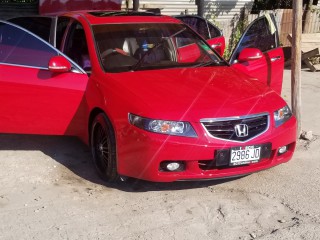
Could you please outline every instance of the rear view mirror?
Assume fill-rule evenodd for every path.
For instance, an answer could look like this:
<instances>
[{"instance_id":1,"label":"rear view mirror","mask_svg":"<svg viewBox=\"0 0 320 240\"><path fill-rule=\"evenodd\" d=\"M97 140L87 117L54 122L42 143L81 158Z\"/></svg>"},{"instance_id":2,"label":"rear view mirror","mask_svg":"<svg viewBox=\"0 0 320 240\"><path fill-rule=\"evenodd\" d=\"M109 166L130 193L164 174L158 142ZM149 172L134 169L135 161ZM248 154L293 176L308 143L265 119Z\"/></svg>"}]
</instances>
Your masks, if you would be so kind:
<instances>
[{"instance_id":1,"label":"rear view mirror","mask_svg":"<svg viewBox=\"0 0 320 240\"><path fill-rule=\"evenodd\" d=\"M260 49L254 48L244 48L240 53L238 59L239 62L243 62L257 60L262 58L263 54Z\"/></svg>"},{"instance_id":2,"label":"rear view mirror","mask_svg":"<svg viewBox=\"0 0 320 240\"><path fill-rule=\"evenodd\" d=\"M49 62L48 67L51 72L58 73L63 73L71 71L71 64L65 57L61 56L55 56L51 58Z\"/></svg>"}]
</instances>

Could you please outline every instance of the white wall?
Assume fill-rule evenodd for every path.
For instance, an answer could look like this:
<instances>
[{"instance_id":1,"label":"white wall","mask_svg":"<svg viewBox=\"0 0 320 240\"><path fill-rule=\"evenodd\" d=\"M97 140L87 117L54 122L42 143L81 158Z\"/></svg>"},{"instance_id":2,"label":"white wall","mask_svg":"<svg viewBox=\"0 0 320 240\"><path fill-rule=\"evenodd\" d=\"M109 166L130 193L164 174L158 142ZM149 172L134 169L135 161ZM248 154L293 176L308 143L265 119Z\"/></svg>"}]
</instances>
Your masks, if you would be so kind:
<instances>
[{"instance_id":1,"label":"white wall","mask_svg":"<svg viewBox=\"0 0 320 240\"><path fill-rule=\"evenodd\" d=\"M205 0L205 10L204 17L215 23L220 29L222 29L227 40L228 41L233 29L231 25L233 18L236 22L240 15L241 9L246 8L250 11L252 7L254 0ZM165 15L178 15L183 14L186 12L189 14L197 14L197 9L196 0L140 0L140 10L146 10L146 8L162 8L161 13ZM123 6L125 6L125 0L123 0Z\"/></svg>"},{"instance_id":2,"label":"white wall","mask_svg":"<svg viewBox=\"0 0 320 240\"><path fill-rule=\"evenodd\" d=\"M161 13L165 15L177 15L184 14L187 12L189 14L197 14L197 7L194 0L139 0L140 10L145 10L149 8L159 8L161 9ZM125 5L125 0L123 0L123 8Z\"/></svg>"},{"instance_id":3,"label":"white wall","mask_svg":"<svg viewBox=\"0 0 320 240\"><path fill-rule=\"evenodd\" d=\"M205 0L205 14L207 18L213 19L219 21L224 21L228 20L230 21L234 16L239 14L240 12L244 7L250 10L251 10L254 0Z\"/></svg>"}]
</instances>

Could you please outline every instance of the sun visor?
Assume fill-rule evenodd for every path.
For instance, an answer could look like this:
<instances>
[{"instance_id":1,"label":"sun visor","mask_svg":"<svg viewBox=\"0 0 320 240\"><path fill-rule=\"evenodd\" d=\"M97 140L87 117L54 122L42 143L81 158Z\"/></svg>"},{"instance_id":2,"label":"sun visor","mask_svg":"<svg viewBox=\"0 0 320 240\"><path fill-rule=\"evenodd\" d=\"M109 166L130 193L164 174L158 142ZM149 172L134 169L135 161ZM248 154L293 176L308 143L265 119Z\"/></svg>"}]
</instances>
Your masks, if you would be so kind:
<instances>
[{"instance_id":1,"label":"sun visor","mask_svg":"<svg viewBox=\"0 0 320 240\"><path fill-rule=\"evenodd\" d=\"M82 10L121 10L121 4L122 0L39 0L39 11L40 15L51 15L56 13L60 13L64 12Z\"/></svg>"}]
</instances>

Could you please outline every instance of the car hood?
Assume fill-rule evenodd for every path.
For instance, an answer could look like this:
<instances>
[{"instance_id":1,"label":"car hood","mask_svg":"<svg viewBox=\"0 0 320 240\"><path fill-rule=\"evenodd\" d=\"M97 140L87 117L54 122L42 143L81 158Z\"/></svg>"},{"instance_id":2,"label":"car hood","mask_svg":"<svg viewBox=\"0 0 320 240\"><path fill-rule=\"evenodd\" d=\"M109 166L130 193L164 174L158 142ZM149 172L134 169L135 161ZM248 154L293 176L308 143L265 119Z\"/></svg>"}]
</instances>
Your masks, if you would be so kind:
<instances>
[{"instance_id":1,"label":"car hood","mask_svg":"<svg viewBox=\"0 0 320 240\"><path fill-rule=\"evenodd\" d=\"M198 121L203 118L214 118L238 116L267 112L271 112L285 105L285 103L280 96L268 87L256 80L229 67L204 67L202 68L172 69L162 70L141 71L112 74L111 79L115 86L121 92L117 93L126 101L129 107L128 111L141 116L157 119L178 120Z\"/></svg>"}]
</instances>

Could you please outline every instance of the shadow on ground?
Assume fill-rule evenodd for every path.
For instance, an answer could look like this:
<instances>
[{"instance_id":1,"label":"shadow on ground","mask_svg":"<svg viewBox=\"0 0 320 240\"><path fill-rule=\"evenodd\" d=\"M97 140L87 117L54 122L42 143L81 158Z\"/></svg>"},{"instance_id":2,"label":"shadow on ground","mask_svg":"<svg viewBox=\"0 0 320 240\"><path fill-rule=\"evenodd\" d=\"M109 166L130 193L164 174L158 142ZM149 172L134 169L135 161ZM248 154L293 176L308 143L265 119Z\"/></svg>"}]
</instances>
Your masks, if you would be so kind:
<instances>
[{"instance_id":1,"label":"shadow on ground","mask_svg":"<svg viewBox=\"0 0 320 240\"><path fill-rule=\"evenodd\" d=\"M218 180L200 181L188 181L168 183L157 183L134 179L130 178L123 182L109 184L100 179L95 171L91 158L91 154L89 148L79 140L74 137L48 136L30 135L0 134L0 150L23 151L40 151L54 160L67 168L79 177L92 183L101 185L106 187L118 189L122 191L131 192L159 191L191 189L196 188L201 188L220 184L226 182L235 180L236 178Z\"/></svg>"}]
</instances>

